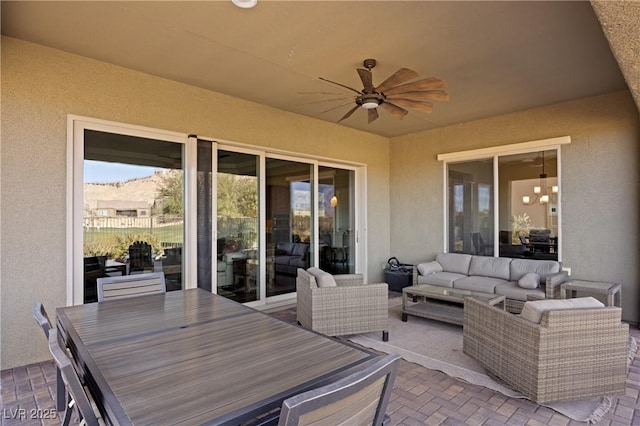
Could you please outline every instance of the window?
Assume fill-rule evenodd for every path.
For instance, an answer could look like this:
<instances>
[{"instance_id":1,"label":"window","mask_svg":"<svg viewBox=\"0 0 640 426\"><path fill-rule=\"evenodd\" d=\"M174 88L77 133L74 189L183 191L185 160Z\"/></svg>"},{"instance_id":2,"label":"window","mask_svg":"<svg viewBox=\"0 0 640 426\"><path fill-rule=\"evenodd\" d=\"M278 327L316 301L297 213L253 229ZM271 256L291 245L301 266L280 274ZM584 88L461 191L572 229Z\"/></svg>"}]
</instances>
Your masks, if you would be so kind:
<instances>
[{"instance_id":1,"label":"window","mask_svg":"<svg viewBox=\"0 0 640 426\"><path fill-rule=\"evenodd\" d=\"M475 254L488 256L515 257L561 260L561 221L560 146L571 142L568 137L564 137L488 149L439 155L438 159L443 160L447 177L445 194L447 210L446 220L447 238L446 248L448 252Z\"/></svg>"}]
</instances>

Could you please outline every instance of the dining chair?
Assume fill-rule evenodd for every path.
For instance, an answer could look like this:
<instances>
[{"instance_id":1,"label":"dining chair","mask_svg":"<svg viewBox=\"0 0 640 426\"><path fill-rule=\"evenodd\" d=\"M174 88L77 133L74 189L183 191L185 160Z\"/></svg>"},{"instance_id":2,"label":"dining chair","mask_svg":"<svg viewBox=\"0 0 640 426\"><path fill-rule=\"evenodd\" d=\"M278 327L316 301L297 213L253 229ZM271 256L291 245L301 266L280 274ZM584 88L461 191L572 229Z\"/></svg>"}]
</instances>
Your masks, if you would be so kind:
<instances>
[{"instance_id":1,"label":"dining chair","mask_svg":"<svg viewBox=\"0 0 640 426\"><path fill-rule=\"evenodd\" d=\"M401 357L397 354L392 354L379 359L368 367L333 383L300 394L285 400L282 405L278 426L287 426L317 424L351 424L381 426L385 420L385 413Z\"/></svg>"},{"instance_id":2,"label":"dining chair","mask_svg":"<svg viewBox=\"0 0 640 426\"><path fill-rule=\"evenodd\" d=\"M75 407L77 406L81 420L81 424L85 424L91 426L103 425L104 423L96 414L94 410L95 405L92 401L92 397L88 395L77 374L67 353L59 346L57 330L51 328L48 338L50 351L58 368L61 371L62 379L71 398L66 408L62 423L63 426L69 426Z\"/></svg>"},{"instance_id":3,"label":"dining chair","mask_svg":"<svg viewBox=\"0 0 640 426\"><path fill-rule=\"evenodd\" d=\"M43 331L46 339L48 339L52 325L43 304L40 302L35 302L33 309L33 315L36 320ZM58 368L57 370L56 405L57 412L65 409L67 399L66 390L63 384L60 370Z\"/></svg>"},{"instance_id":4,"label":"dining chair","mask_svg":"<svg viewBox=\"0 0 640 426\"><path fill-rule=\"evenodd\" d=\"M166 293L165 274L161 272L152 273L99 278L97 281L98 287L98 302L102 302L106 301L157 293Z\"/></svg>"}]
</instances>

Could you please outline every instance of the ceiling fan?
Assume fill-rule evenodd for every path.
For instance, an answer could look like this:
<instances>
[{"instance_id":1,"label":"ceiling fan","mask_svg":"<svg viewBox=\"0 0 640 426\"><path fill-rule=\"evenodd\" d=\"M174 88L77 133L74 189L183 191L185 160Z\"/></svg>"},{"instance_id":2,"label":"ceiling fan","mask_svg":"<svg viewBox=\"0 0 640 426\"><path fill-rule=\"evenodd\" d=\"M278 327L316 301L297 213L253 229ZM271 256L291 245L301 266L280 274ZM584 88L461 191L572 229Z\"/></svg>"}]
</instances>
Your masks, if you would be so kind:
<instances>
[{"instance_id":1,"label":"ceiling fan","mask_svg":"<svg viewBox=\"0 0 640 426\"><path fill-rule=\"evenodd\" d=\"M438 77L430 77L409 82L419 76L417 72L407 68L401 68L377 86L373 85L372 70L377 63L375 59L366 59L362 62L365 68L358 68L357 71L363 85L363 90L358 90L337 82L320 77L322 80L347 89L356 93L355 104L338 122L342 121L350 117L359 108L367 109L368 115L368 124L379 118L377 108L381 107L398 119L402 120L409 112L404 108L409 108L428 113L433 110L433 101L449 101L449 96L446 90L446 83ZM322 112L326 112L350 104L344 104Z\"/></svg>"}]
</instances>

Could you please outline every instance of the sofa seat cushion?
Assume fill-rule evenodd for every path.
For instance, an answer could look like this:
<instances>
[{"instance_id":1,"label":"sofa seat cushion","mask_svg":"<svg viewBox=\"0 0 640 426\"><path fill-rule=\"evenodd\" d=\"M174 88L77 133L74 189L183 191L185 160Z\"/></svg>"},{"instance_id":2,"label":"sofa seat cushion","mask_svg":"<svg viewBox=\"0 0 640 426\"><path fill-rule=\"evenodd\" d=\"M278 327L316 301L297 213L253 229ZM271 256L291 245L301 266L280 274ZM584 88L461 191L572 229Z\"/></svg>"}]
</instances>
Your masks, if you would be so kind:
<instances>
[{"instance_id":1,"label":"sofa seat cushion","mask_svg":"<svg viewBox=\"0 0 640 426\"><path fill-rule=\"evenodd\" d=\"M540 275L541 282L546 282L546 277L551 274L560 272L561 268L559 262L551 260L518 259L513 259L510 264L510 281L514 281L516 282L522 278L526 274L532 272Z\"/></svg>"},{"instance_id":2,"label":"sofa seat cushion","mask_svg":"<svg viewBox=\"0 0 640 426\"><path fill-rule=\"evenodd\" d=\"M469 272L469 276L478 276L499 278L508 282L510 278L510 265L512 258L481 256L473 256L470 261Z\"/></svg>"},{"instance_id":3,"label":"sofa seat cushion","mask_svg":"<svg viewBox=\"0 0 640 426\"><path fill-rule=\"evenodd\" d=\"M301 257L293 257L288 264L297 268L305 268L308 266L306 261L307 260Z\"/></svg>"},{"instance_id":4,"label":"sofa seat cushion","mask_svg":"<svg viewBox=\"0 0 640 426\"><path fill-rule=\"evenodd\" d=\"M517 300L526 302L528 299L527 295L531 295L538 299L545 299L545 293L544 289L539 288L533 289L526 289L519 286L517 282L508 282L497 285L495 289L495 293L499 295L504 295L508 299Z\"/></svg>"},{"instance_id":5,"label":"sofa seat cushion","mask_svg":"<svg viewBox=\"0 0 640 426\"><path fill-rule=\"evenodd\" d=\"M446 272L438 272L426 276L418 275L418 284L426 284L439 286L444 287L453 287L453 283L457 280L468 277L465 275L456 273Z\"/></svg>"},{"instance_id":6,"label":"sofa seat cushion","mask_svg":"<svg viewBox=\"0 0 640 426\"><path fill-rule=\"evenodd\" d=\"M603 303L592 297L581 297L583 298L565 299L552 299L533 301L529 301L525 303L521 313L521 317L535 323L540 323L544 312L551 310L583 309L586 308L600 308L605 306Z\"/></svg>"},{"instance_id":7,"label":"sofa seat cushion","mask_svg":"<svg viewBox=\"0 0 640 426\"><path fill-rule=\"evenodd\" d=\"M471 276L463 278L457 280L452 284L455 289L474 291L485 293L495 293L495 286L506 283L507 281L497 278L478 276Z\"/></svg>"},{"instance_id":8,"label":"sofa seat cushion","mask_svg":"<svg viewBox=\"0 0 640 426\"><path fill-rule=\"evenodd\" d=\"M437 255L436 261L442 265L443 271L466 275L468 275L469 267L471 260L472 256L468 254L448 253L442 253Z\"/></svg>"},{"instance_id":9,"label":"sofa seat cushion","mask_svg":"<svg viewBox=\"0 0 640 426\"><path fill-rule=\"evenodd\" d=\"M274 261L275 264L284 265L290 265L292 259L299 259L299 257L298 256L286 255L282 255L280 256L275 256Z\"/></svg>"}]
</instances>

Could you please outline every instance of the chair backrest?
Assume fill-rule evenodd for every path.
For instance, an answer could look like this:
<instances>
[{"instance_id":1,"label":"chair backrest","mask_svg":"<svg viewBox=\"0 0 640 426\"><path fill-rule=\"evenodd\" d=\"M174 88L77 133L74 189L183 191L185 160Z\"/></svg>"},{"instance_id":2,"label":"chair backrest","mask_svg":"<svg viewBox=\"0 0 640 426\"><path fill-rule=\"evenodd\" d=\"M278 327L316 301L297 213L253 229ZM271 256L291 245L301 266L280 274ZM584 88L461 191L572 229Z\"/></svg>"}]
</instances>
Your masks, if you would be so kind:
<instances>
[{"instance_id":1,"label":"chair backrest","mask_svg":"<svg viewBox=\"0 0 640 426\"><path fill-rule=\"evenodd\" d=\"M139 274L133 275L119 276L100 278L97 280L98 288L98 302L138 296L157 293L166 293L165 275L161 272L155 273Z\"/></svg>"},{"instance_id":2,"label":"chair backrest","mask_svg":"<svg viewBox=\"0 0 640 426\"><path fill-rule=\"evenodd\" d=\"M140 271L148 269L153 269L152 250L151 245L145 242L137 241L130 245L128 250L129 254L130 271Z\"/></svg>"},{"instance_id":3,"label":"chair backrest","mask_svg":"<svg viewBox=\"0 0 640 426\"><path fill-rule=\"evenodd\" d=\"M95 426L99 425L98 419L95 414L89 397L85 391L67 353L61 348L58 339L57 329L51 329L48 338L50 351L61 373L61 375L66 387L87 425L91 426Z\"/></svg>"},{"instance_id":4,"label":"chair backrest","mask_svg":"<svg viewBox=\"0 0 640 426\"><path fill-rule=\"evenodd\" d=\"M370 366L345 378L328 385L292 397L284 401L280 413L279 426L286 426L316 424L329 424L333 425L344 424L371 425L379 426L383 424L385 413L399 364L400 356L396 354L392 354L380 359Z\"/></svg>"},{"instance_id":5,"label":"chair backrest","mask_svg":"<svg viewBox=\"0 0 640 426\"><path fill-rule=\"evenodd\" d=\"M41 302L36 302L33 309L33 315L36 320L42 329L45 335L45 337L49 337L49 332L52 327L49 318L43 305Z\"/></svg>"}]
</instances>

